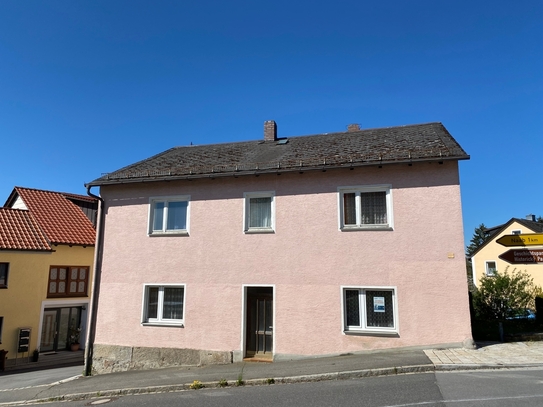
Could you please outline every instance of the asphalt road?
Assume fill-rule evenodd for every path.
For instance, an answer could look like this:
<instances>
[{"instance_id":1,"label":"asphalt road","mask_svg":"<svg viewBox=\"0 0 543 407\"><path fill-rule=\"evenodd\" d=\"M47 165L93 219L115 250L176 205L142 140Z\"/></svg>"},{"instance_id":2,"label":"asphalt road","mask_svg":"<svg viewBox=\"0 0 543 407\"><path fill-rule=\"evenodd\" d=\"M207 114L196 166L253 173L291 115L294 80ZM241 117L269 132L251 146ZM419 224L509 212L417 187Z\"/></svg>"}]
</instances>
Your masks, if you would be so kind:
<instances>
[{"instance_id":1,"label":"asphalt road","mask_svg":"<svg viewBox=\"0 0 543 407\"><path fill-rule=\"evenodd\" d=\"M132 407L148 406L159 407L165 406L202 407L248 407L287 406L291 407L336 406L346 407L355 406L396 407L427 406L447 406L462 407L475 406L490 407L513 406L543 406L543 369L524 369L522 370L508 370L425 373L367 378L352 380L328 381L282 385L277 384L265 386L243 387L231 387L220 389L204 389L170 393L130 396L109 399L103 398L73 402L52 403L47 406L70 407L101 405Z\"/></svg>"}]
</instances>

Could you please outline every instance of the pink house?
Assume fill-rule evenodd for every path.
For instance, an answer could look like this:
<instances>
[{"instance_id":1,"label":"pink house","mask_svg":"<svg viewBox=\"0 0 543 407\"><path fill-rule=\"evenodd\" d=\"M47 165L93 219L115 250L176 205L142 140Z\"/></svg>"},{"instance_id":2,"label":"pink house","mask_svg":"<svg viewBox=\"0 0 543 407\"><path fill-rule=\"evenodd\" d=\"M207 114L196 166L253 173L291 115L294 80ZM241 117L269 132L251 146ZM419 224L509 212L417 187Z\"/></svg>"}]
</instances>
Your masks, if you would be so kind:
<instances>
[{"instance_id":1,"label":"pink house","mask_svg":"<svg viewBox=\"0 0 543 407\"><path fill-rule=\"evenodd\" d=\"M440 122L369 130L350 125L347 132L278 138L275 121L266 121L262 140L210 145L176 147L102 177L88 184L89 195L92 187L99 186L102 205L96 272L99 288L91 310L95 323L90 340L92 368L97 373L178 365L196 365L256 359L273 361L404 347L460 346L471 341L471 333L465 268L458 161L470 158Z\"/></svg>"}]
</instances>

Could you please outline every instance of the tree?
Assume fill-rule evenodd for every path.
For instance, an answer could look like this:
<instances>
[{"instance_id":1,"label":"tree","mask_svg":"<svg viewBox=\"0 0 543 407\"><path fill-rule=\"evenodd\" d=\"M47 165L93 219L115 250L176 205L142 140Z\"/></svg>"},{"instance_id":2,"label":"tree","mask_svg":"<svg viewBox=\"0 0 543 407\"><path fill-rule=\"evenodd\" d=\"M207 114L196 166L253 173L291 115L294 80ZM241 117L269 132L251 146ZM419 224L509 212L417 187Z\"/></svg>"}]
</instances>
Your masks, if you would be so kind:
<instances>
[{"instance_id":1,"label":"tree","mask_svg":"<svg viewBox=\"0 0 543 407\"><path fill-rule=\"evenodd\" d=\"M466 247L466 254L469 258L481 246L487 241L489 237L486 232L486 228L484 224L480 224L479 227L475 228L473 237L470 241L470 245Z\"/></svg>"},{"instance_id":2,"label":"tree","mask_svg":"<svg viewBox=\"0 0 543 407\"><path fill-rule=\"evenodd\" d=\"M525 271L517 271L515 268L510 274L507 267L504 272L496 271L493 276L485 276L481 278L479 286L474 292L473 301L476 316L485 319L505 319L525 314L527 308L534 309L534 300L537 295L541 293L541 288L533 284L533 278Z\"/></svg>"}]
</instances>

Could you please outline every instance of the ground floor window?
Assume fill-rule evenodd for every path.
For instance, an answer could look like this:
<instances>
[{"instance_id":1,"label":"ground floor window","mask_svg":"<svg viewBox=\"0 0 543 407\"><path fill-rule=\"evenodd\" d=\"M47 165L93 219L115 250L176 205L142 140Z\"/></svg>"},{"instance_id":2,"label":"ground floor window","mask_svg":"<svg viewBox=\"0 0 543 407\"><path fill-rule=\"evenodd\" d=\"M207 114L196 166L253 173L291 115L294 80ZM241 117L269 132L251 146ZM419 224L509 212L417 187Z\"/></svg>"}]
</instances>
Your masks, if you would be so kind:
<instances>
[{"instance_id":1,"label":"ground floor window","mask_svg":"<svg viewBox=\"0 0 543 407\"><path fill-rule=\"evenodd\" d=\"M398 333L397 322L397 309L395 292L395 288L383 287L372 288L360 287L343 287L344 331L349 332L357 332Z\"/></svg>"},{"instance_id":2,"label":"ground floor window","mask_svg":"<svg viewBox=\"0 0 543 407\"><path fill-rule=\"evenodd\" d=\"M184 322L184 285L144 285L144 308L142 323L150 325L178 325L182 326Z\"/></svg>"},{"instance_id":3,"label":"ground floor window","mask_svg":"<svg viewBox=\"0 0 543 407\"><path fill-rule=\"evenodd\" d=\"M486 261L485 263L486 275L489 276L494 276L497 270L496 263L495 261Z\"/></svg>"}]
</instances>

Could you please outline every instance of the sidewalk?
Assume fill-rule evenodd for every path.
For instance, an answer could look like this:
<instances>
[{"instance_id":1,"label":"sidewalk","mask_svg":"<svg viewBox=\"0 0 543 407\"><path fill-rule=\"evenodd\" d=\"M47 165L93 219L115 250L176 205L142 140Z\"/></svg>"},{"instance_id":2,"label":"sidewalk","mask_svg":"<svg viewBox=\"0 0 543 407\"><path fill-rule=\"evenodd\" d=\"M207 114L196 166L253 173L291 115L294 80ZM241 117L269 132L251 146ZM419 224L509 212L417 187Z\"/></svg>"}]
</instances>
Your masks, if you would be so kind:
<instances>
[{"instance_id":1,"label":"sidewalk","mask_svg":"<svg viewBox=\"0 0 543 407\"><path fill-rule=\"evenodd\" d=\"M227 381L229 386L235 386L239 378L247 385L254 385L276 383L290 383L307 381L333 380L405 373L469 369L515 368L543 366L543 342L518 342L501 344L480 344L477 350L460 349L400 350L373 351L362 354L269 363L250 362L199 367L181 367L156 370L123 372L87 377L77 376L73 378L39 386L25 387L23 374L21 374L21 385L0 392L0 405L10 405L59 400L78 400L96 397L111 397L119 395L171 391L189 390L189 385L198 379L206 387L218 387L220 381Z\"/></svg>"}]
</instances>

